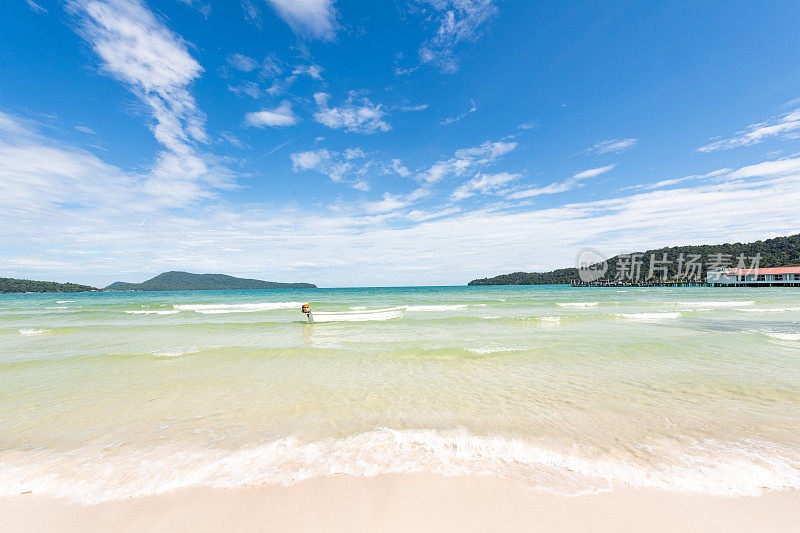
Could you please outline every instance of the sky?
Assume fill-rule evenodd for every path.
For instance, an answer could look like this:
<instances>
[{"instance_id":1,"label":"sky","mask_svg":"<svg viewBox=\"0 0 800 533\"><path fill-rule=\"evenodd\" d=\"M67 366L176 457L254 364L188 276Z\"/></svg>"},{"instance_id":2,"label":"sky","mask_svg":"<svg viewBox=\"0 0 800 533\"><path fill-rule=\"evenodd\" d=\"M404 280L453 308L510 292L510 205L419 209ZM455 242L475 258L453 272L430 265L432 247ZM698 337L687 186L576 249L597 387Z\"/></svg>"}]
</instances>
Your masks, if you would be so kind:
<instances>
[{"instance_id":1,"label":"sky","mask_svg":"<svg viewBox=\"0 0 800 533\"><path fill-rule=\"evenodd\" d=\"M141 281L167 270L220 273L278 281L303 281L325 286L453 285L512 271L542 271L574 265L578 253L589 246L608 256L662 246L748 241L800 232L800 2L690 2L466 0L6 0L0 18L0 276L106 285L115 281Z\"/></svg>"}]
</instances>

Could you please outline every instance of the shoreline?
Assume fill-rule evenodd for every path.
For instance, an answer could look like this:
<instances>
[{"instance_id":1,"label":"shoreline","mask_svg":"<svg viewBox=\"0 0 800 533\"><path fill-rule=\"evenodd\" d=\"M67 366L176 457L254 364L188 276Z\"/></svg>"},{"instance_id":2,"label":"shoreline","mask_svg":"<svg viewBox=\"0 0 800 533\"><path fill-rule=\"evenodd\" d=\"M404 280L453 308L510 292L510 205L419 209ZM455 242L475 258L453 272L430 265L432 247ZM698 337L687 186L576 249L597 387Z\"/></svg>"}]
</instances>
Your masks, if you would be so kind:
<instances>
[{"instance_id":1,"label":"shoreline","mask_svg":"<svg viewBox=\"0 0 800 533\"><path fill-rule=\"evenodd\" d=\"M453 476L417 473L360 477L341 474L310 479L288 486L266 485L234 489L191 488L85 506L37 494L0 497L0 529L7 532L113 530L119 533L130 531L264 531L485 531L489 530L596 531L795 531L800 519L800 490L786 490L755 496L727 497L619 487L607 492L568 497L530 489L513 482L486 475Z\"/></svg>"}]
</instances>

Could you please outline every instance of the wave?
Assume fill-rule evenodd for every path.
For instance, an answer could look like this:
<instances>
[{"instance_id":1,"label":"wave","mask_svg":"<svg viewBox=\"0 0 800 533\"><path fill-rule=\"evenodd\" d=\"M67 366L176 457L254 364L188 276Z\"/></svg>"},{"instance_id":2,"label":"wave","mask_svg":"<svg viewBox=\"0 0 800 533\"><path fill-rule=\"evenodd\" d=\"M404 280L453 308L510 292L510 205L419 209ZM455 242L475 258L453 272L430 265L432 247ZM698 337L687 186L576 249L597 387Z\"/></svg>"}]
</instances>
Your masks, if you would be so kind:
<instances>
[{"instance_id":1,"label":"wave","mask_svg":"<svg viewBox=\"0 0 800 533\"><path fill-rule=\"evenodd\" d=\"M654 322L679 318L682 314L679 312L659 312L655 313L622 313L614 314L613 316L620 318L639 321Z\"/></svg>"},{"instance_id":2,"label":"wave","mask_svg":"<svg viewBox=\"0 0 800 533\"><path fill-rule=\"evenodd\" d=\"M139 310L125 311L125 313L130 314L150 314L165 315L176 314L180 312L179 310L176 309L172 310Z\"/></svg>"},{"instance_id":3,"label":"wave","mask_svg":"<svg viewBox=\"0 0 800 533\"><path fill-rule=\"evenodd\" d=\"M176 357L195 353L199 353L201 350L197 348L175 348L171 349L160 350L152 352L152 355L158 357Z\"/></svg>"},{"instance_id":4,"label":"wave","mask_svg":"<svg viewBox=\"0 0 800 533\"><path fill-rule=\"evenodd\" d=\"M192 311L203 314L221 314L236 313L255 312L284 309L299 309L306 302L295 302L271 302L238 304L181 304L173 305L173 308L180 311Z\"/></svg>"},{"instance_id":5,"label":"wave","mask_svg":"<svg viewBox=\"0 0 800 533\"><path fill-rule=\"evenodd\" d=\"M539 320L546 322L559 322L561 319L561 317L555 316L538 316L540 317L535 317Z\"/></svg>"},{"instance_id":6,"label":"wave","mask_svg":"<svg viewBox=\"0 0 800 533\"><path fill-rule=\"evenodd\" d=\"M776 313L781 312L800 311L800 307L783 307L781 308L746 308L736 309L737 311L753 313Z\"/></svg>"},{"instance_id":7,"label":"wave","mask_svg":"<svg viewBox=\"0 0 800 533\"><path fill-rule=\"evenodd\" d=\"M70 307L66 306L53 306L49 307L45 307L45 309L50 310L57 310L70 309Z\"/></svg>"},{"instance_id":8,"label":"wave","mask_svg":"<svg viewBox=\"0 0 800 533\"><path fill-rule=\"evenodd\" d=\"M77 301L75 300L60 300L55 302L58 304L70 303L74 303Z\"/></svg>"},{"instance_id":9,"label":"wave","mask_svg":"<svg viewBox=\"0 0 800 533\"><path fill-rule=\"evenodd\" d=\"M671 302L677 305L692 307L711 308L726 308L733 307L750 306L756 303L753 301L738 301L735 300L731 301L681 301Z\"/></svg>"},{"instance_id":10,"label":"wave","mask_svg":"<svg viewBox=\"0 0 800 533\"><path fill-rule=\"evenodd\" d=\"M579 308L590 307L594 307L598 306L598 302L559 302L555 305L562 307L574 307Z\"/></svg>"},{"instance_id":11,"label":"wave","mask_svg":"<svg viewBox=\"0 0 800 533\"><path fill-rule=\"evenodd\" d=\"M456 310L465 309L469 306L466 304L454 304L452 305L412 305L400 306L408 311L441 311Z\"/></svg>"},{"instance_id":12,"label":"wave","mask_svg":"<svg viewBox=\"0 0 800 533\"><path fill-rule=\"evenodd\" d=\"M364 310L368 308L365 306L353 306L355 307L351 307L348 309L355 310Z\"/></svg>"},{"instance_id":13,"label":"wave","mask_svg":"<svg viewBox=\"0 0 800 533\"><path fill-rule=\"evenodd\" d=\"M779 340L792 341L796 341L800 340L800 333L785 333L766 331L759 331L759 332L769 337L774 338Z\"/></svg>"},{"instance_id":14,"label":"wave","mask_svg":"<svg viewBox=\"0 0 800 533\"><path fill-rule=\"evenodd\" d=\"M467 347L463 348L465 351L477 354L484 355L493 353L515 351L521 350L522 348L509 347L503 346L484 346L480 347Z\"/></svg>"},{"instance_id":15,"label":"wave","mask_svg":"<svg viewBox=\"0 0 800 533\"><path fill-rule=\"evenodd\" d=\"M27 336L31 336L40 335L51 331L53 331L49 329L27 328L22 328L18 330L20 335Z\"/></svg>"},{"instance_id":16,"label":"wave","mask_svg":"<svg viewBox=\"0 0 800 533\"><path fill-rule=\"evenodd\" d=\"M800 488L800 462L794 449L751 440L723 441L690 438L650 440L647 445L632 442L632 448L646 449L648 454L616 455L611 451L573 446L557 449L521 438L475 435L464 430L402 429L382 428L346 437L304 443L293 436L233 449L184 445L175 443L136 449L95 445L90 448L55 452L43 450L4 450L0 456L0 495L13 495L30 491L86 504L157 494L184 487L234 488L264 484L291 485L306 479L337 474L372 476L388 473L428 472L443 475L491 474L538 490L570 495L609 490L620 483L638 489L652 489L728 496L761 494L765 490Z\"/></svg>"}]
</instances>

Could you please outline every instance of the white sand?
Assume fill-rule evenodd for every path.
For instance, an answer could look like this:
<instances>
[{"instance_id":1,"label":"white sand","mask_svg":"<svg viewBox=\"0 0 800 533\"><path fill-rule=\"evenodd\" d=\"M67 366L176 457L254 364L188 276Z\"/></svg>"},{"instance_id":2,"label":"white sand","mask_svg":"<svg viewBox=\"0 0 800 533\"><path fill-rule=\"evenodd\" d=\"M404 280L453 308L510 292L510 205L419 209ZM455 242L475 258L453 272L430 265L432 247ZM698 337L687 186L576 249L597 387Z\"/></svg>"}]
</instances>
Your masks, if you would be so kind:
<instances>
[{"instance_id":1,"label":"white sand","mask_svg":"<svg viewBox=\"0 0 800 533\"><path fill-rule=\"evenodd\" d=\"M265 486L242 489L183 489L166 494L87 506L72 504L39 495L24 495L0 498L0 530L5 532L28 531L111 531L118 533L137 531L383 531L610 531L735 531L797 531L800 524L800 493L796 491L769 493L763 496L729 498L622 489L595 495L565 497L525 489L516 484L488 476L446 477L427 474L392 474L369 478L334 476L309 480L290 487Z\"/></svg>"}]
</instances>

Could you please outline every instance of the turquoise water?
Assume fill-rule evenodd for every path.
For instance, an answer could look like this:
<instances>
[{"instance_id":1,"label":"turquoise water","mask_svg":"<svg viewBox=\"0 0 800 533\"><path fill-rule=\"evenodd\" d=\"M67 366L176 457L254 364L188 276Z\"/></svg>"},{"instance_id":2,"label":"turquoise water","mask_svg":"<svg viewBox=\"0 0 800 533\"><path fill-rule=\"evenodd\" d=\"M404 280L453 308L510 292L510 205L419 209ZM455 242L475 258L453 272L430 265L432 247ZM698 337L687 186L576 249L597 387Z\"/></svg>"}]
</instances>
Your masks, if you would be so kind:
<instances>
[{"instance_id":1,"label":"turquoise water","mask_svg":"<svg viewBox=\"0 0 800 533\"><path fill-rule=\"evenodd\" d=\"M190 486L235 487L264 483L286 484L330 473L369 475L386 472L488 473L538 489L571 495L621 485L713 494L758 494L764 489L800 488L800 292L794 289L626 288L462 287L0 295L0 494L34 491L91 503ZM298 308L305 302L322 311L405 306L404 318L387 321L308 324Z\"/></svg>"}]
</instances>

